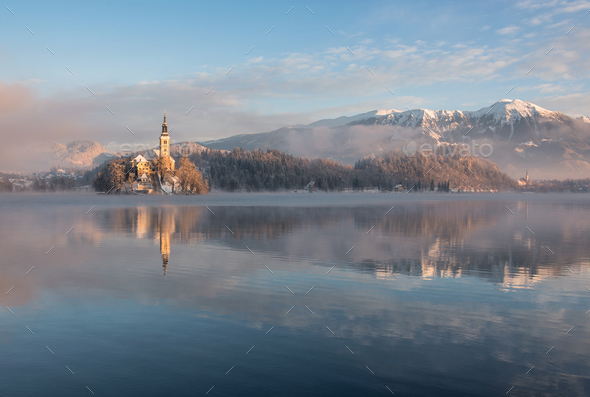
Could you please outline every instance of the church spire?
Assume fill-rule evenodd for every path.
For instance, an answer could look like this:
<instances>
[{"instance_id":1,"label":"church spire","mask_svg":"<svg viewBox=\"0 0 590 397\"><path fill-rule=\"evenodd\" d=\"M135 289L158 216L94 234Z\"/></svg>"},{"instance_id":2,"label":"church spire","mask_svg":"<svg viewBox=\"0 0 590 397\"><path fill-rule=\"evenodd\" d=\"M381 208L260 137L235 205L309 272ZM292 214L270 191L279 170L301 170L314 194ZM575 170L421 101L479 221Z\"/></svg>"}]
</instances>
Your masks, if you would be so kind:
<instances>
[{"instance_id":1,"label":"church spire","mask_svg":"<svg viewBox=\"0 0 590 397\"><path fill-rule=\"evenodd\" d=\"M166 112L164 109L164 120L162 126L162 135L168 135L167 128L166 116Z\"/></svg>"}]
</instances>

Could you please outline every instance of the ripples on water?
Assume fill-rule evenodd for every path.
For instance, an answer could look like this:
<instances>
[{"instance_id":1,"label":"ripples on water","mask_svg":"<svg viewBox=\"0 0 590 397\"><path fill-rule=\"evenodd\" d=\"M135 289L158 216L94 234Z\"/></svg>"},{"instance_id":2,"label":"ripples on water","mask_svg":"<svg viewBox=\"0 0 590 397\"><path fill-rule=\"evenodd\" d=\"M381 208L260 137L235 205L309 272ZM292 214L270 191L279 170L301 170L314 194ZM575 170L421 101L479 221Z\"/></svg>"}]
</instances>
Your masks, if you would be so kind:
<instances>
[{"instance_id":1,"label":"ripples on water","mask_svg":"<svg viewBox=\"0 0 590 397\"><path fill-rule=\"evenodd\" d=\"M322 195L211 195L204 197L138 197L71 196L56 195L0 195L0 236L2 255L0 270L0 318L0 395L88 395L87 385L98 395L203 395L214 385L209 395L392 395L424 396L503 395L514 385L513 395L590 395L588 330L590 239L590 201L582 195L402 195L392 194Z\"/></svg>"}]
</instances>

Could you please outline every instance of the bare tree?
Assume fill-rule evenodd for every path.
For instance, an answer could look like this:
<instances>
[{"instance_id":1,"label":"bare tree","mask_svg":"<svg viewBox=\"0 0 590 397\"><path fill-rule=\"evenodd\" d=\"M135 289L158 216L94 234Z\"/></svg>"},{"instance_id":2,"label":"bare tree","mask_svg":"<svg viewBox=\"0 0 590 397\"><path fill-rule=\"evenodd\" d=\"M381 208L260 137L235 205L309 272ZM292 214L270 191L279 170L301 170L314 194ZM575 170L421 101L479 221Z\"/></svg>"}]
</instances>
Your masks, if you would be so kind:
<instances>
[{"instance_id":1,"label":"bare tree","mask_svg":"<svg viewBox=\"0 0 590 397\"><path fill-rule=\"evenodd\" d=\"M206 194L208 190L208 186L207 182L203 180L201 172L197 170L195 165L187 158L182 158L178 169L176 175L180 181L181 191L186 194Z\"/></svg>"},{"instance_id":2,"label":"bare tree","mask_svg":"<svg viewBox=\"0 0 590 397\"><path fill-rule=\"evenodd\" d=\"M125 160L114 160L108 164L107 171L107 180L112 188L116 193L120 193L121 189L125 182Z\"/></svg>"}]
</instances>

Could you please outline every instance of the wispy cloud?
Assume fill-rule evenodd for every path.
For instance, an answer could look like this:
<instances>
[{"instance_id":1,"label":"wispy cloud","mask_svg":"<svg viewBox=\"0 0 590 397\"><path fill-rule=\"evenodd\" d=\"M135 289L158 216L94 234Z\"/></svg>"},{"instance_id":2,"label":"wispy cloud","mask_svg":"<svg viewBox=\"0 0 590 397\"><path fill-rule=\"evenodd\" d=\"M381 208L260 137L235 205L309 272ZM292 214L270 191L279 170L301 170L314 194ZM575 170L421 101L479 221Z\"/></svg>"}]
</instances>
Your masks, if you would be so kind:
<instances>
[{"instance_id":1,"label":"wispy cloud","mask_svg":"<svg viewBox=\"0 0 590 397\"><path fill-rule=\"evenodd\" d=\"M534 101L538 104L548 109L564 112L573 117L586 116L590 116L590 91L554 96L551 96L535 98Z\"/></svg>"},{"instance_id":2,"label":"wispy cloud","mask_svg":"<svg viewBox=\"0 0 590 397\"><path fill-rule=\"evenodd\" d=\"M552 24L555 18L563 14L568 14L581 12L590 10L590 1L576 1L558 0L542 2L543 1L529 0L516 2L516 7L528 11L541 11L541 13L532 17L526 19L523 21L533 26Z\"/></svg>"},{"instance_id":3,"label":"wispy cloud","mask_svg":"<svg viewBox=\"0 0 590 397\"><path fill-rule=\"evenodd\" d=\"M587 55L590 53L590 29L579 27L571 31L567 36L563 34L546 43L544 47L525 55L523 58L524 62L519 66L520 72L526 72L528 65L534 65L535 69L531 72L531 75L551 82L567 80L578 80L587 85L587 79L590 78L590 60Z\"/></svg>"},{"instance_id":4,"label":"wispy cloud","mask_svg":"<svg viewBox=\"0 0 590 397\"><path fill-rule=\"evenodd\" d=\"M586 11L590 9L590 2L583 0L574 1L560 0L545 1L529 0L521 0L516 3L516 6L519 8L531 10L546 9L552 9L555 14L560 13L570 13L582 11Z\"/></svg>"},{"instance_id":5,"label":"wispy cloud","mask_svg":"<svg viewBox=\"0 0 590 397\"><path fill-rule=\"evenodd\" d=\"M519 31L521 28L517 26L509 26L507 27L506 27L496 30L497 33L503 35L512 35Z\"/></svg>"}]
</instances>

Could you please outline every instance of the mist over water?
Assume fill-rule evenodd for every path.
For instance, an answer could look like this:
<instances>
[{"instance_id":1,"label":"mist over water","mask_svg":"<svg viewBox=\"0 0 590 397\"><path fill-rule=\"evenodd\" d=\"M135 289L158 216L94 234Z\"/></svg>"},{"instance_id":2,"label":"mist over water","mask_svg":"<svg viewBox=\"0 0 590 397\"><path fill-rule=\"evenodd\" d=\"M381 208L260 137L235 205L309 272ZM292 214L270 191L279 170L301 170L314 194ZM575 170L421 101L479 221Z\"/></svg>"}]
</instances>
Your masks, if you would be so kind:
<instances>
[{"instance_id":1,"label":"mist over water","mask_svg":"<svg viewBox=\"0 0 590 397\"><path fill-rule=\"evenodd\" d=\"M585 197L573 195L295 194L216 194L200 197L125 197L85 195L12 195L0 195L0 237L2 244L0 334L1 395L75 395L87 393L86 384L98 395L203 395L214 386L209 395L391 395L424 396L503 396L513 385L515 395L589 395L588 328L590 253L590 204Z\"/></svg>"}]
</instances>

